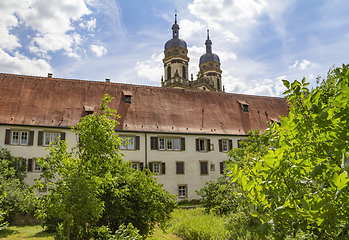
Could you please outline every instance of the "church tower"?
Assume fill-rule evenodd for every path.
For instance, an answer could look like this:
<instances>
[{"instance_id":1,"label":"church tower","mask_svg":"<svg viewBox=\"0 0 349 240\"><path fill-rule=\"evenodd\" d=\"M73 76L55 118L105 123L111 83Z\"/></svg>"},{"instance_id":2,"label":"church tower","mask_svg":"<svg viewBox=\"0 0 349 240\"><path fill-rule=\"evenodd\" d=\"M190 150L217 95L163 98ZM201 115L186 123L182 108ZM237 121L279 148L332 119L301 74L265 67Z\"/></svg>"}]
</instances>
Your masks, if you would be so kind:
<instances>
[{"instance_id":1,"label":"church tower","mask_svg":"<svg viewBox=\"0 0 349 240\"><path fill-rule=\"evenodd\" d=\"M188 75L188 69L189 59L187 56L188 51L187 49L187 45L185 41L179 38L179 26L177 23L177 14L175 14L175 21L172 27L172 39L168 40L165 45L164 50L165 58L163 59L164 67L164 78L161 79L161 83L162 87L185 88L190 88L189 84L190 86Z\"/></svg>"},{"instance_id":2,"label":"church tower","mask_svg":"<svg viewBox=\"0 0 349 240\"><path fill-rule=\"evenodd\" d=\"M220 68L220 60L217 54L212 53L212 42L209 37L209 30L207 30L207 39L205 43L206 47L206 53L201 56L199 62L199 71L196 83L192 86L203 90L210 91L217 91L221 92L222 90L222 85L221 76L222 72Z\"/></svg>"}]
</instances>

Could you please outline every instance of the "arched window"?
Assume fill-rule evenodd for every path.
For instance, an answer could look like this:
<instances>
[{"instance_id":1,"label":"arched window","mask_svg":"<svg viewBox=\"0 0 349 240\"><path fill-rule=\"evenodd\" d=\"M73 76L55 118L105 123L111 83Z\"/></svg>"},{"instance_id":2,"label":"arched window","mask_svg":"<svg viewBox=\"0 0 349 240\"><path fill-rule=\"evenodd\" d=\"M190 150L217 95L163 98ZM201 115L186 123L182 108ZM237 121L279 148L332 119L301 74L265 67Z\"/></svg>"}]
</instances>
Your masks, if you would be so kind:
<instances>
[{"instance_id":1,"label":"arched window","mask_svg":"<svg viewBox=\"0 0 349 240\"><path fill-rule=\"evenodd\" d=\"M167 69L167 79L170 79L171 77L171 67L170 65Z\"/></svg>"},{"instance_id":2,"label":"arched window","mask_svg":"<svg viewBox=\"0 0 349 240\"><path fill-rule=\"evenodd\" d=\"M183 76L183 78L186 78L186 69L184 65L182 68Z\"/></svg>"},{"instance_id":3,"label":"arched window","mask_svg":"<svg viewBox=\"0 0 349 240\"><path fill-rule=\"evenodd\" d=\"M217 89L221 89L220 84L220 80L221 79L217 78Z\"/></svg>"}]
</instances>

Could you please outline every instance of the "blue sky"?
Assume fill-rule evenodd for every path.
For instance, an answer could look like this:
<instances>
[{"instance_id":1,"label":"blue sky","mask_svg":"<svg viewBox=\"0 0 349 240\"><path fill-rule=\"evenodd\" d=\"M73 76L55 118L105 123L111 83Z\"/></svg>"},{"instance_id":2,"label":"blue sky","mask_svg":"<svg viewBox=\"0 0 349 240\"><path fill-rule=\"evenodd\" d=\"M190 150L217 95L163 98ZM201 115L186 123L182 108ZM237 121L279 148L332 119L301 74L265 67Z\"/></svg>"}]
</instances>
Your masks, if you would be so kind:
<instances>
[{"instance_id":1,"label":"blue sky","mask_svg":"<svg viewBox=\"0 0 349 240\"><path fill-rule=\"evenodd\" d=\"M281 80L286 79L291 81L305 77L314 86L318 75L325 77L330 67L348 63L349 50L349 1L344 0L177 0L33 0L0 0L0 72L31 75L44 76L50 71L54 77L93 80L103 80L108 77L114 82L159 86L163 70L162 62L164 45L172 36L171 28L176 10L180 27L180 37L188 44L189 72L196 76L199 58L205 51L206 30L210 29L210 37L213 43L212 50L221 58L222 79L226 92L275 96L281 96L284 89Z\"/></svg>"}]
</instances>

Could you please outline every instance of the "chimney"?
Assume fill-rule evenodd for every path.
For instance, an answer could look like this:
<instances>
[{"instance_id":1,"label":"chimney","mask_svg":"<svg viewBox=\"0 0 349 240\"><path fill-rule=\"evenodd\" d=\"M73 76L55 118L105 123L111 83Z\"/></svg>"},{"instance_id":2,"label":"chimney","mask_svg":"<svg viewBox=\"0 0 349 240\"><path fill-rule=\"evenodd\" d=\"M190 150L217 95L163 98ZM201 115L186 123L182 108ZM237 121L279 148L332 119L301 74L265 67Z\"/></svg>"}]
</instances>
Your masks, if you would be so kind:
<instances>
[{"instance_id":1,"label":"chimney","mask_svg":"<svg viewBox=\"0 0 349 240\"><path fill-rule=\"evenodd\" d=\"M54 73L48 73L48 78L52 78L53 74Z\"/></svg>"},{"instance_id":2,"label":"chimney","mask_svg":"<svg viewBox=\"0 0 349 240\"><path fill-rule=\"evenodd\" d=\"M109 80L108 78L104 80L108 83L110 83L110 79Z\"/></svg>"}]
</instances>

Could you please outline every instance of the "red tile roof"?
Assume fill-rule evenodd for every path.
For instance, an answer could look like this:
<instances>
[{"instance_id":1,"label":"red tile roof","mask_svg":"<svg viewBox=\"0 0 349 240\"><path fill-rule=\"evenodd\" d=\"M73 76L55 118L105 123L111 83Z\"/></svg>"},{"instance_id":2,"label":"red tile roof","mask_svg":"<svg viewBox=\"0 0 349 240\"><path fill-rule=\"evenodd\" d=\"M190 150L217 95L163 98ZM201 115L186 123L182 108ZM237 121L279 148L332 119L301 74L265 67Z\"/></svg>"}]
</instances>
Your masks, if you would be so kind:
<instances>
[{"instance_id":1,"label":"red tile roof","mask_svg":"<svg viewBox=\"0 0 349 240\"><path fill-rule=\"evenodd\" d=\"M0 124L30 125L34 126L67 127L75 126L86 113L85 111L98 110L102 98L106 93L115 98L108 106L116 110L120 116L118 130L178 133L201 133L239 135L246 135L249 129L265 129L269 126L265 122L279 119L279 115L288 115L288 109L286 100L282 98L224 93L199 91L114 83L30 76L7 74L0 73ZM248 104L248 112L243 112L240 102ZM131 103L125 103L125 93L131 96Z\"/></svg>"}]
</instances>

